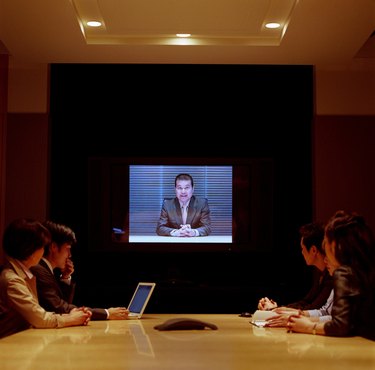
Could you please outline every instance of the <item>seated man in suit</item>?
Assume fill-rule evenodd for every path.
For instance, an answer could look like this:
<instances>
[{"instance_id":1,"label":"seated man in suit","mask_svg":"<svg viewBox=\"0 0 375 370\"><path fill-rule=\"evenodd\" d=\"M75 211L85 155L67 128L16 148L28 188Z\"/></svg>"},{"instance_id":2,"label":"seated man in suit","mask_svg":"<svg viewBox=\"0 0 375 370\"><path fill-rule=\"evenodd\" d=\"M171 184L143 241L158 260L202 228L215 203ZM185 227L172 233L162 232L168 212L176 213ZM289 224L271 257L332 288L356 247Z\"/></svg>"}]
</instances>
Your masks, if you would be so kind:
<instances>
[{"instance_id":1,"label":"seated man in suit","mask_svg":"<svg viewBox=\"0 0 375 370\"><path fill-rule=\"evenodd\" d=\"M211 226L210 211L207 199L203 198L194 197L194 182L192 176L188 174L178 174L175 179L175 189L176 197L172 199L166 199L164 200L156 230L157 234L161 236L187 237L206 236L210 234L211 230Z\"/></svg>"},{"instance_id":2,"label":"seated man in suit","mask_svg":"<svg viewBox=\"0 0 375 370\"><path fill-rule=\"evenodd\" d=\"M45 246L43 257L38 264L31 268L32 273L36 276L37 282L37 290L40 305L46 310L58 313L68 313L77 306L72 304L75 288L75 284L70 277L74 271L73 263L71 259L71 248L76 242L75 234L69 227L49 221L45 221L44 226L51 232L51 243ZM105 308L88 308L92 313L91 320L120 319L126 319L128 315L128 311L125 307ZM58 277L56 276L54 269L59 269L62 274Z\"/></svg>"},{"instance_id":3,"label":"seated man in suit","mask_svg":"<svg viewBox=\"0 0 375 370\"><path fill-rule=\"evenodd\" d=\"M325 255L323 247L324 229L323 225L317 222L303 225L299 228L301 252L308 266L313 266L313 275L311 288L304 298L281 307L274 301L266 297L259 300L258 305L258 310L271 310L286 311L289 309L306 310L320 309L326 302L331 293L333 285L333 280L327 268L325 261Z\"/></svg>"}]
</instances>

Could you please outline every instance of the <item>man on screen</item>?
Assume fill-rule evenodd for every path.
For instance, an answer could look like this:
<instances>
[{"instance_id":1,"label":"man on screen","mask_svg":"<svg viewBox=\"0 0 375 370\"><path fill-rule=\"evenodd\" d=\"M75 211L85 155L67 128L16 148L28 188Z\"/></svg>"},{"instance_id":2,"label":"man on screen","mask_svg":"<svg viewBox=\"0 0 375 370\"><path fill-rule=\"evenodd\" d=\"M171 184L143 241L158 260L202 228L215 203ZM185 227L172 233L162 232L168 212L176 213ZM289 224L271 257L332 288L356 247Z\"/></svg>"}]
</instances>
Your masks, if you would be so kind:
<instances>
[{"instance_id":1,"label":"man on screen","mask_svg":"<svg viewBox=\"0 0 375 370\"><path fill-rule=\"evenodd\" d=\"M175 189L176 197L172 199L165 199L161 211L160 218L157 225L156 231L158 235L163 236L185 237L206 236L210 234L211 230L211 226L210 211L207 199L203 198L194 197L194 182L192 176L188 174L178 174L175 179Z\"/></svg>"}]
</instances>

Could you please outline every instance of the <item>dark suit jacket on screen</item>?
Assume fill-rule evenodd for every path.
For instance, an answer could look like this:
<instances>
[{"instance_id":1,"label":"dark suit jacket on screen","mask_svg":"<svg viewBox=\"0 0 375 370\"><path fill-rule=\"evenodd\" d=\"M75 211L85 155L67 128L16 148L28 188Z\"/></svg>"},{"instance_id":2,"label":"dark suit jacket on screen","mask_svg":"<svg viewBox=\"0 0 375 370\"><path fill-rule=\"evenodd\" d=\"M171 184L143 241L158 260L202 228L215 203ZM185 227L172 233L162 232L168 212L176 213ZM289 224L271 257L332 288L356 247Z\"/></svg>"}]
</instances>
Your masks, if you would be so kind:
<instances>
[{"instance_id":1,"label":"dark suit jacket on screen","mask_svg":"<svg viewBox=\"0 0 375 370\"><path fill-rule=\"evenodd\" d=\"M200 236L208 236L211 232L211 226L210 211L207 199L205 198L199 198L192 196L189 204L186 224L190 224L192 229L197 229ZM173 198L164 200L160 216L156 230L157 234L163 236L170 236L170 232L175 229L179 229L182 222L182 216L180 204L177 198Z\"/></svg>"},{"instance_id":2,"label":"dark suit jacket on screen","mask_svg":"<svg viewBox=\"0 0 375 370\"><path fill-rule=\"evenodd\" d=\"M73 308L78 307L72 304L75 288L75 283L67 284L58 280L51 271L45 261L41 260L38 265L32 267L31 270L36 277L37 281L37 288L39 304L47 311L50 311L58 313L69 313ZM91 320L104 320L108 317L105 309L99 308L89 308L92 313Z\"/></svg>"}]
</instances>

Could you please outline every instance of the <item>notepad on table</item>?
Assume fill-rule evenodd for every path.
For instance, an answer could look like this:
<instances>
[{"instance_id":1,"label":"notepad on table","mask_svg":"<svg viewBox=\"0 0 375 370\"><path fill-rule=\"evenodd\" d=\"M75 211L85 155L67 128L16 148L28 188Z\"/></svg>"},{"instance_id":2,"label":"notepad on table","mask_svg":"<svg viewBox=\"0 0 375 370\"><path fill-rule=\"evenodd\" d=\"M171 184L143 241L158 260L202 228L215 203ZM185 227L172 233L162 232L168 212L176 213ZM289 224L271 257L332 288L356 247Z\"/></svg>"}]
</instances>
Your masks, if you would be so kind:
<instances>
[{"instance_id":1,"label":"notepad on table","mask_svg":"<svg viewBox=\"0 0 375 370\"><path fill-rule=\"evenodd\" d=\"M260 310L256 310L252 316L250 322L255 325L261 327L265 326L267 322L267 319L271 317L279 315L276 312L272 311Z\"/></svg>"}]
</instances>

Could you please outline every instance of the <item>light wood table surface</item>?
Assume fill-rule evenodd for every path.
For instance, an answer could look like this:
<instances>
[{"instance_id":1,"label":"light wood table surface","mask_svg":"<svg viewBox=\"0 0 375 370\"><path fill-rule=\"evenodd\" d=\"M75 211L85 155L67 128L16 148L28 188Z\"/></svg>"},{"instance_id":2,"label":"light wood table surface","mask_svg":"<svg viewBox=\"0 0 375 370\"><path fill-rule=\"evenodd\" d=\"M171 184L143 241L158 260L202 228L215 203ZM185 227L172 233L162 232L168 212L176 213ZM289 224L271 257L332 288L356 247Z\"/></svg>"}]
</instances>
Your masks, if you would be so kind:
<instances>
[{"instance_id":1,"label":"light wood table surface","mask_svg":"<svg viewBox=\"0 0 375 370\"><path fill-rule=\"evenodd\" d=\"M249 323L249 318L243 318L233 314L145 314L141 320L109 321L93 321L86 327L74 327L58 329L30 329L5 338L0 339L0 370L58 370L62 369L77 370L121 369L136 370L196 369L213 370L246 370L250 369L263 370L283 369L290 370L298 369L311 370L375 370L375 342L358 337L348 338L337 338L314 335L289 333L283 328L257 328ZM210 322L218 326L218 330L198 330L158 331L152 328L170 318L187 317Z\"/></svg>"}]
</instances>

